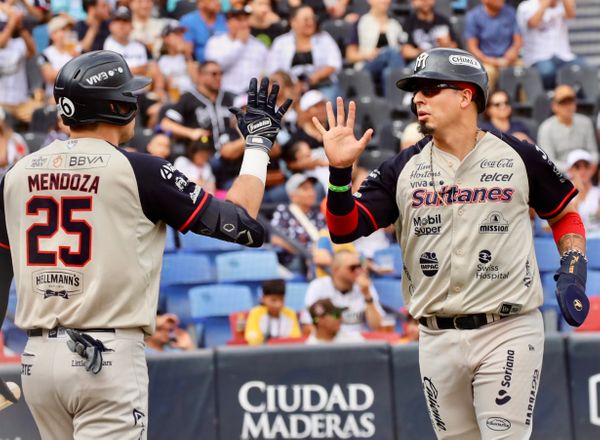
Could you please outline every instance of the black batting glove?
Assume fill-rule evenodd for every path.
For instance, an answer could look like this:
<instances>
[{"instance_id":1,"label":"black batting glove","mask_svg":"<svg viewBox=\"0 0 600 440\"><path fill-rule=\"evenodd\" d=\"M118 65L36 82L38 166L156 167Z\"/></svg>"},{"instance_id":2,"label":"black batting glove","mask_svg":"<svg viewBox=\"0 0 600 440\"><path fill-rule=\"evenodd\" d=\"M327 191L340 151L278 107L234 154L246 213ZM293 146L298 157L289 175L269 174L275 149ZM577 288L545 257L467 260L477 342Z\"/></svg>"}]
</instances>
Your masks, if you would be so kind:
<instances>
[{"instance_id":1,"label":"black batting glove","mask_svg":"<svg viewBox=\"0 0 600 440\"><path fill-rule=\"evenodd\" d=\"M585 293L587 278L587 259L582 253L576 250L571 250L562 255L561 262L561 266L554 276L556 283L556 297L562 313L565 319L571 326L578 327L583 324L588 314L590 307L589 301Z\"/></svg>"},{"instance_id":2,"label":"black batting glove","mask_svg":"<svg viewBox=\"0 0 600 440\"><path fill-rule=\"evenodd\" d=\"M248 89L248 101L246 113L235 106L228 109L236 116L239 130L246 141L247 148L257 148L269 153L279 131L281 127L281 121L283 116L292 104L292 100L288 99L275 112L275 105L279 91L279 85L274 82L270 94L268 93L269 85L269 78L263 78L257 93L257 78L251 78Z\"/></svg>"}]
</instances>

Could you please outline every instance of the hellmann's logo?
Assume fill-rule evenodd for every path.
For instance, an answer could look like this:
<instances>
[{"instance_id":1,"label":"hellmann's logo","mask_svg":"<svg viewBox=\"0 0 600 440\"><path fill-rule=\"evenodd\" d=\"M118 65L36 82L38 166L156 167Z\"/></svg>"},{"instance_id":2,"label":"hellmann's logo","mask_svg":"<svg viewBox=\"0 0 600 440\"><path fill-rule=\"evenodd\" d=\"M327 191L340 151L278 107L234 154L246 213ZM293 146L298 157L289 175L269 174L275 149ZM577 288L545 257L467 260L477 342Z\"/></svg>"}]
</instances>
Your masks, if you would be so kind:
<instances>
[{"instance_id":1,"label":"hellmann's logo","mask_svg":"<svg viewBox=\"0 0 600 440\"><path fill-rule=\"evenodd\" d=\"M374 391L370 386L363 383L335 384L329 388L318 384L278 385L271 385L261 381L249 381L242 385L238 393L238 402L244 411L243 422L240 438L245 440L273 438L284 439L342 439L375 438L375 414L369 410L374 402Z\"/></svg>"}]
</instances>

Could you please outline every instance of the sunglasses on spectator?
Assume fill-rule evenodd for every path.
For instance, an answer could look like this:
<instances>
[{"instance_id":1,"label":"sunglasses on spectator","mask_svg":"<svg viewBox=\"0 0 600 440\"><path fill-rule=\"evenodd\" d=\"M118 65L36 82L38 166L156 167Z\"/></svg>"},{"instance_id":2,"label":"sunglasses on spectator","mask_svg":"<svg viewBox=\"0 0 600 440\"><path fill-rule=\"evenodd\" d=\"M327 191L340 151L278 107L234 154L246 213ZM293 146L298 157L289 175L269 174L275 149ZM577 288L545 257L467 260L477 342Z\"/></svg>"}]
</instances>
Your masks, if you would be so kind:
<instances>
[{"instance_id":1,"label":"sunglasses on spectator","mask_svg":"<svg viewBox=\"0 0 600 440\"><path fill-rule=\"evenodd\" d=\"M222 76L223 73L220 71L206 71L204 72L207 76L208 75L215 77L219 77Z\"/></svg>"},{"instance_id":2,"label":"sunglasses on spectator","mask_svg":"<svg viewBox=\"0 0 600 440\"><path fill-rule=\"evenodd\" d=\"M494 107L498 108L506 106L510 106L510 103L507 101L502 101L498 102L490 102L489 105L490 107Z\"/></svg>"},{"instance_id":3,"label":"sunglasses on spectator","mask_svg":"<svg viewBox=\"0 0 600 440\"><path fill-rule=\"evenodd\" d=\"M336 319L341 319L341 312L339 311L335 311L327 313L330 317L331 316Z\"/></svg>"},{"instance_id":4,"label":"sunglasses on spectator","mask_svg":"<svg viewBox=\"0 0 600 440\"><path fill-rule=\"evenodd\" d=\"M348 265L347 268L351 271L356 271L362 268L362 265L360 264L355 264L351 265Z\"/></svg>"},{"instance_id":5,"label":"sunglasses on spectator","mask_svg":"<svg viewBox=\"0 0 600 440\"><path fill-rule=\"evenodd\" d=\"M567 97L569 98L565 98L559 101L557 101L557 104L561 105L565 105L572 104L576 102L576 99L572 97Z\"/></svg>"},{"instance_id":6,"label":"sunglasses on spectator","mask_svg":"<svg viewBox=\"0 0 600 440\"><path fill-rule=\"evenodd\" d=\"M465 89L451 84L443 83L437 83L439 84L429 85L423 86L418 88L415 92L421 92L424 96L429 98L438 95L441 91L445 89L459 90L463 90Z\"/></svg>"}]
</instances>

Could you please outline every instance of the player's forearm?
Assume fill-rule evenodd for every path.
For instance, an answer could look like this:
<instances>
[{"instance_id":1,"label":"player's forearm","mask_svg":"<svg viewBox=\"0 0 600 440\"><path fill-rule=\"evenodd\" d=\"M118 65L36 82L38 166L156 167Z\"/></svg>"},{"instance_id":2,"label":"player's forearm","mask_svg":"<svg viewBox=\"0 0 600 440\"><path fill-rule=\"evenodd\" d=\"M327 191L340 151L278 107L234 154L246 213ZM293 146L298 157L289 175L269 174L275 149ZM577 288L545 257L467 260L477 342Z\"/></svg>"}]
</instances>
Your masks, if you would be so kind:
<instances>
[{"instance_id":1,"label":"player's forearm","mask_svg":"<svg viewBox=\"0 0 600 440\"><path fill-rule=\"evenodd\" d=\"M255 220L258 214L264 193L264 183L257 176L244 174L237 177L227 194L226 199L246 209L248 213Z\"/></svg>"},{"instance_id":2,"label":"player's forearm","mask_svg":"<svg viewBox=\"0 0 600 440\"><path fill-rule=\"evenodd\" d=\"M586 251L586 246L585 231L583 223L572 201L558 216L548 220L550 226L551 226L560 256L571 250L578 251L584 255Z\"/></svg>"},{"instance_id":3,"label":"player's forearm","mask_svg":"<svg viewBox=\"0 0 600 440\"><path fill-rule=\"evenodd\" d=\"M179 137L185 137L183 138L193 139L194 135L194 129L187 127L173 121L165 116L160 122L160 128L164 131L171 132L175 135Z\"/></svg>"},{"instance_id":4,"label":"player's forearm","mask_svg":"<svg viewBox=\"0 0 600 440\"><path fill-rule=\"evenodd\" d=\"M334 243L345 243L350 242L364 235L374 232L368 228L367 223L358 209L351 191L351 178L352 168L338 168L330 167L330 171L329 186L327 198L327 223L331 238Z\"/></svg>"},{"instance_id":5,"label":"player's forearm","mask_svg":"<svg viewBox=\"0 0 600 440\"><path fill-rule=\"evenodd\" d=\"M585 254L586 250L586 241L584 237L578 234L567 234L560 239L557 246L560 254L561 255L570 250L577 250L584 254Z\"/></svg>"}]
</instances>

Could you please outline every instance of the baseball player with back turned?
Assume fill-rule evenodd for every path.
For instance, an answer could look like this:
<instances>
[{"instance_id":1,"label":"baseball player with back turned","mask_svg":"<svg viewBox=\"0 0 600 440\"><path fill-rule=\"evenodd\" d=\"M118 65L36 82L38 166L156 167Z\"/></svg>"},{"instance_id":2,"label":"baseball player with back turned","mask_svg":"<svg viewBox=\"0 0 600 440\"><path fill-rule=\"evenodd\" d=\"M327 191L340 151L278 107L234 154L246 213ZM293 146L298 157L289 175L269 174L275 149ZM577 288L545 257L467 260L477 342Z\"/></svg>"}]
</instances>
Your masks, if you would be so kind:
<instances>
[{"instance_id":1,"label":"baseball player with back turned","mask_svg":"<svg viewBox=\"0 0 600 440\"><path fill-rule=\"evenodd\" d=\"M151 80L132 76L122 55L109 51L94 51L75 58L60 70L53 89L64 123L72 128L69 141L57 141L19 161L5 176L0 185L0 323L3 318L9 285L14 273L18 297L15 323L28 332L29 338L22 357L22 390L43 439L145 439L147 435L148 379L143 338L154 331L160 274L167 224L184 233L189 231L254 247L263 244L264 230L255 219L263 196L269 152L289 102L274 110L279 86L274 84L269 95L269 80L263 79L257 92L257 79L250 81L247 112L232 108L247 143L240 174L223 202L212 197L163 160L150 155L131 153L116 147L133 136L138 94Z\"/></svg>"},{"instance_id":2,"label":"baseball player with back turned","mask_svg":"<svg viewBox=\"0 0 600 440\"><path fill-rule=\"evenodd\" d=\"M399 88L414 93L412 107L425 138L385 162L370 174L356 194L351 194L351 167L371 138L371 128L357 141L354 136L355 104L350 102L346 120L343 99L337 98L337 116L329 103L327 108L329 129L312 120L324 137L324 145L331 168L327 207L328 225L334 242L347 242L394 223L404 258L403 294L410 313L420 321L419 362L425 396L435 434L441 439L526 439L531 435L533 410L541 372L544 343L542 315L537 308L544 302L528 211L530 207L550 223L562 262L556 276L556 295L563 315L571 326L582 325L590 306L585 293L586 276L585 233L580 217L570 203L577 191L538 147L497 132L485 132L477 128L477 114L485 109L488 79L480 62L470 53L456 49L435 48L418 56L413 74L396 82Z\"/></svg>"}]
</instances>

